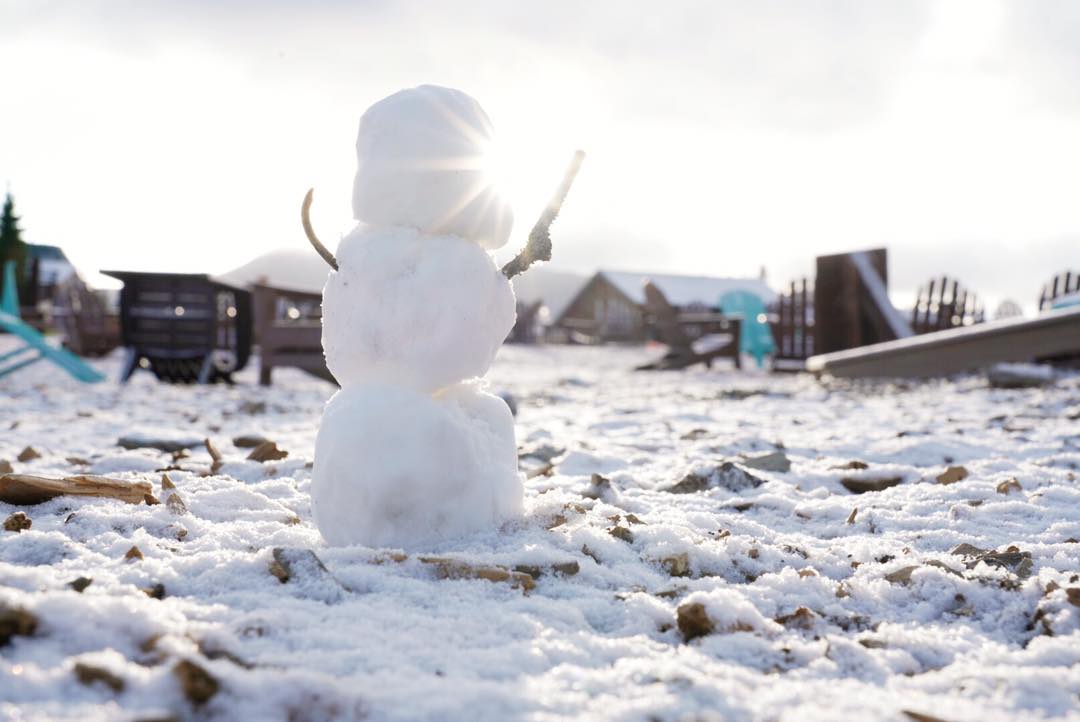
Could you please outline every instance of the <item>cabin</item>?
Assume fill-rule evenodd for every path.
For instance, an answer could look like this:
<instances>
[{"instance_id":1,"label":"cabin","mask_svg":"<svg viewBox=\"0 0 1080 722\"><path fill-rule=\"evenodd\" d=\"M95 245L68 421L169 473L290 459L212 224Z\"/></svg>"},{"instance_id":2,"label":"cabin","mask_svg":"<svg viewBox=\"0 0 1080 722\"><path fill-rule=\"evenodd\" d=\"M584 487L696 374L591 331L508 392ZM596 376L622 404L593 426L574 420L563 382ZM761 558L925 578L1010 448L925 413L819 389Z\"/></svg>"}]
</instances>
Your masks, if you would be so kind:
<instances>
[{"instance_id":1,"label":"cabin","mask_svg":"<svg viewBox=\"0 0 1080 722\"><path fill-rule=\"evenodd\" d=\"M580 343L621 342L643 342L650 339L645 284L651 282L681 314L717 312L720 297L731 291L742 290L758 295L767 306L776 301L776 294L764 281L754 278L729 278L601 270L590 277L550 324L549 337Z\"/></svg>"}]
</instances>

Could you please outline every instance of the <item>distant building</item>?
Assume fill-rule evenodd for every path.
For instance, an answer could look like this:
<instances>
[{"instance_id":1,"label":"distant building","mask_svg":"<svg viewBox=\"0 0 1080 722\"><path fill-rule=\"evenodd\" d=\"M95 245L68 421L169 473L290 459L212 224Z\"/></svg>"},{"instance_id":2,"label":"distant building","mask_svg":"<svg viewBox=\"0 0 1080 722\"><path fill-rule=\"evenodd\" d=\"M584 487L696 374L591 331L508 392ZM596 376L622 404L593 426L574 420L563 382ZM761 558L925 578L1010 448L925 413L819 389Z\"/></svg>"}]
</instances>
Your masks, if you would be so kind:
<instances>
[{"instance_id":1,"label":"distant building","mask_svg":"<svg viewBox=\"0 0 1080 722\"><path fill-rule=\"evenodd\" d=\"M27 279L27 287L32 297L23 301L25 305L35 305L39 302L50 300L57 285L76 273L76 269L67 258L62 249L57 246L37 244L27 244L27 261L25 268Z\"/></svg>"},{"instance_id":2,"label":"distant building","mask_svg":"<svg viewBox=\"0 0 1080 722\"><path fill-rule=\"evenodd\" d=\"M720 297L729 291L744 290L759 296L767 306L776 301L776 293L759 278L725 278L601 270L591 277L551 323L551 331L567 340L640 342L648 338L645 307L644 283L650 281L656 285L672 305L685 312L718 310Z\"/></svg>"}]
</instances>

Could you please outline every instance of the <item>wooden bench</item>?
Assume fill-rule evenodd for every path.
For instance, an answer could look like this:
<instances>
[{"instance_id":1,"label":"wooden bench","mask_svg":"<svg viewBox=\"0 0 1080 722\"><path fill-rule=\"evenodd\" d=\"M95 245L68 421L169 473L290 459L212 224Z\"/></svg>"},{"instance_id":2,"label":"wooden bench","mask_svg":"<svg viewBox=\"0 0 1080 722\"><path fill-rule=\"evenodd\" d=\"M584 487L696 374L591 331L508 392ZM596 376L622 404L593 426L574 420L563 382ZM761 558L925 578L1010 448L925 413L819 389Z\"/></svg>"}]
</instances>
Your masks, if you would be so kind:
<instances>
[{"instance_id":1,"label":"wooden bench","mask_svg":"<svg viewBox=\"0 0 1080 722\"><path fill-rule=\"evenodd\" d=\"M77 274L73 274L54 288L52 312L53 323L64 339L64 346L80 356L95 357L103 356L120 345L119 319L115 316L107 314L102 300L90 290Z\"/></svg>"},{"instance_id":2,"label":"wooden bench","mask_svg":"<svg viewBox=\"0 0 1080 722\"><path fill-rule=\"evenodd\" d=\"M294 367L335 384L335 380L326 365L321 339L321 294L283 289L257 283L253 286L256 339L260 347L259 383L266 386L272 384L272 372L275 367Z\"/></svg>"},{"instance_id":3,"label":"wooden bench","mask_svg":"<svg viewBox=\"0 0 1080 722\"><path fill-rule=\"evenodd\" d=\"M657 334L658 340L668 345L668 352L658 360L639 366L636 370L677 370L699 363L709 367L715 358L730 358L736 368L741 368L739 345L740 321L715 312L679 312L654 283L648 281L644 286L648 326ZM715 331L729 336L727 341L716 347L703 350L694 348L695 341Z\"/></svg>"}]
</instances>

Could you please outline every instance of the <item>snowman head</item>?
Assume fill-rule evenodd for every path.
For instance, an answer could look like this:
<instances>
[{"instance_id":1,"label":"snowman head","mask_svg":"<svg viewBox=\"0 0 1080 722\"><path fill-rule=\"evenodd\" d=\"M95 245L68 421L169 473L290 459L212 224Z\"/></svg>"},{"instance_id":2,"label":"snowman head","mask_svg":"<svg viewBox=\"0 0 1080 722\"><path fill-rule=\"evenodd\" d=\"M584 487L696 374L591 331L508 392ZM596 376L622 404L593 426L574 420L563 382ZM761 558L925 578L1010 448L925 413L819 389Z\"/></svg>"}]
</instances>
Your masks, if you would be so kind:
<instances>
[{"instance_id":1,"label":"snowman head","mask_svg":"<svg viewBox=\"0 0 1080 722\"><path fill-rule=\"evenodd\" d=\"M372 105L361 118L356 146L358 163L353 192L353 209L356 220L374 227L406 226L428 235L456 235L492 251L506 244L513 226L513 213L485 171L485 158L490 152L494 137L490 121L476 99L458 90L428 84L396 93Z\"/></svg>"}]
</instances>

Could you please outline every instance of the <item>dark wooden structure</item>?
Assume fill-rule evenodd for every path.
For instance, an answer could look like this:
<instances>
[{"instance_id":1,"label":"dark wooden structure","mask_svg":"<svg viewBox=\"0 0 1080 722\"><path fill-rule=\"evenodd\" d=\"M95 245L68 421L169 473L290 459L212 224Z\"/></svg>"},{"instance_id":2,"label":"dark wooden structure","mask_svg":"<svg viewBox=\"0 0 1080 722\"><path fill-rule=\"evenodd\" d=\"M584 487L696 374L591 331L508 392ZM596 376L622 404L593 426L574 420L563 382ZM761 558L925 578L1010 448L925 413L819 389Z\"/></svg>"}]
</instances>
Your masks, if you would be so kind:
<instances>
[{"instance_id":1,"label":"dark wooden structure","mask_svg":"<svg viewBox=\"0 0 1080 722\"><path fill-rule=\"evenodd\" d=\"M204 274L149 273L117 271L102 272L124 282L120 300L120 318L122 342L129 350L120 380L126 382L139 367L148 368L162 381L207 383L217 380L232 381L231 375L245 366L250 356L252 340L251 294L246 290L213 280Z\"/></svg>"},{"instance_id":2,"label":"dark wooden structure","mask_svg":"<svg viewBox=\"0 0 1080 722\"><path fill-rule=\"evenodd\" d=\"M539 317L543 305L543 301L534 301L531 305L518 300L517 304L515 325L505 342L512 343L529 344L537 342Z\"/></svg>"},{"instance_id":3,"label":"dark wooden structure","mask_svg":"<svg viewBox=\"0 0 1080 722\"><path fill-rule=\"evenodd\" d=\"M1002 362L1022 362L1040 359L1066 359L1080 355L1080 306L1046 311L1033 319L1015 318L944 330L884 343L812 357L807 361L807 369L816 373L849 378L874 377L925 377L946 375L981 369Z\"/></svg>"},{"instance_id":4,"label":"dark wooden structure","mask_svg":"<svg viewBox=\"0 0 1080 722\"><path fill-rule=\"evenodd\" d=\"M103 301L91 291L77 274L73 274L52 289L52 322L63 338L63 346L80 356L98 357L108 353L120 345L121 337L118 317L107 313Z\"/></svg>"},{"instance_id":5,"label":"dark wooden structure","mask_svg":"<svg viewBox=\"0 0 1080 722\"><path fill-rule=\"evenodd\" d=\"M916 334L920 334L979 323L985 321L985 312L976 295L971 293L956 280L943 275L941 278L931 278L926 285L920 287L912 312L911 327Z\"/></svg>"},{"instance_id":6,"label":"dark wooden structure","mask_svg":"<svg viewBox=\"0 0 1080 722\"><path fill-rule=\"evenodd\" d=\"M1040 294L1038 305L1040 311L1046 310L1052 306L1054 301L1063 296L1075 293L1080 293L1080 272L1066 271L1056 276L1044 285Z\"/></svg>"},{"instance_id":7,"label":"dark wooden structure","mask_svg":"<svg viewBox=\"0 0 1080 722\"><path fill-rule=\"evenodd\" d=\"M741 368L739 346L741 322L718 313L704 312L680 313L654 284L650 282L645 284L644 290L648 312L648 322L660 341L668 345L668 351L662 358L641 366L636 370L659 370L682 369L700 362L709 368L715 358L730 358L736 368ZM705 349L695 349L694 342L717 331L729 337L716 347Z\"/></svg>"},{"instance_id":8,"label":"dark wooden structure","mask_svg":"<svg viewBox=\"0 0 1080 722\"><path fill-rule=\"evenodd\" d=\"M887 296L887 250L882 248L858 252L829 255L818 257L814 291L815 353L828 353L910 336L912 331L907 321L893 307Z\"/></svg>"},{"instance_id":9,"label":"dark wooden structure","mask_svg":"<svg viewBox=\"0 0 1080 722\"><path fill-rule=\"evenodd\" d=\"M272 372L275 367L296 367L325 380L336 383L326 364L321 341L321 294L281 289L257 283L253 288L255 319L255 332L260 351L259 383L268 386L272 383Z\"/></svg>"},{"instance_id":10,"label":"dark wooden structure","mask_svg":"<svg viewBox=\"0 0 1080 722\"><path fill-rule=\"evenodd\" d=\"M807 279L803 278L789 283L789 288L780 295L770 314L770 326L776 346L773 362L773 370L803 370L805 359L814 354L815 330L815 321L813 303L813 291Z\"/></svg>"}]
</instances>

